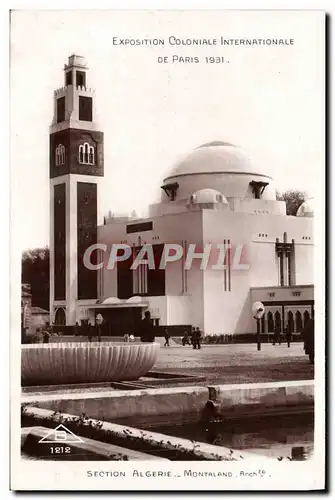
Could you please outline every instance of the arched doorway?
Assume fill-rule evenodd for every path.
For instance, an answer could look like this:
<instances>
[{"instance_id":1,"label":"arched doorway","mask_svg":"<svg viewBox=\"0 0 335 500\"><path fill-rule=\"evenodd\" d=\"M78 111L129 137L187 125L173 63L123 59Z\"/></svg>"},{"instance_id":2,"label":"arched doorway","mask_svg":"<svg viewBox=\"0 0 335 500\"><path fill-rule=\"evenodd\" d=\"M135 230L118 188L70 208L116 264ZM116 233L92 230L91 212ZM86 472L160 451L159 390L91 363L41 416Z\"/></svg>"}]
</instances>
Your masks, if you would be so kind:
<instances>
[{"instance_id":1,"label":"arched doorway","mask_svg":"<svg viewBox=\"0 0 335 500\"><path fill-rule=\"evenodd\" d=\"M273 316L271 311L269 311L267 315L268 331L269 332L273 332L274 330L274 325Z\"/></svg>"},{"instance_id":2,"label":"arched doorway","mask_svg":"<svg viewBox=\"0 0 335 500\"><path fill-rule=\"evenodd\" d=\"M282 330L282 326L281 315L279 311L276 311L275 314L275 324L276 328L280 329L280 331Z\"/></svg>"},{"instance_id":3,"label":"arched doorway","mask_svg":"<svg viewBox=\"0 0 335 500\"><path fill-rule=\"evenodd\" d=\"M295 315L296 329L297 332L301 332L303 328L302 317L301 312L298 310Z\"/></svg>"},{"instance_id":4,"label":"arched doorway","mask_svg":"<svg viewBox=\"0 0 335 500\"><path fill-rule=\"evenodd\" d=\"M65 312L63 308L59 308L56 310L55 317L55 322L54 320L55 325L60 325L64 326L66 323L66 317Z\"/></svg>"},{"instance_id":5,"label":"arched doorway","mask_svg":"<svg viewBox=\"0 0 335 500\"><path fill-rule=\"evenodd\" d=\"M308 311L306 309L304 312L304 326L306 326L310 318L310 315Z\"/></svg>"},{"instance_id":6,"label":"arched doorway","mask_svg":"<svg viewBox=\"0 0 335 500\"><path fill-rule=\"evenodd\" d=\"M294 318L292 311L289 311L288 314L288 324L290 327L290 331L293 332L295 331Z\"/></svg>"},{"instance_id":7,"label":"arched doorway","mask_svg":"<svg viewBox=\"0 0 335 500\"><path fill-rule=\"evenodd\" d=\"M265 333L265 321L264 314L261 319L261 333Z\"/></svg>"}]
</instances>

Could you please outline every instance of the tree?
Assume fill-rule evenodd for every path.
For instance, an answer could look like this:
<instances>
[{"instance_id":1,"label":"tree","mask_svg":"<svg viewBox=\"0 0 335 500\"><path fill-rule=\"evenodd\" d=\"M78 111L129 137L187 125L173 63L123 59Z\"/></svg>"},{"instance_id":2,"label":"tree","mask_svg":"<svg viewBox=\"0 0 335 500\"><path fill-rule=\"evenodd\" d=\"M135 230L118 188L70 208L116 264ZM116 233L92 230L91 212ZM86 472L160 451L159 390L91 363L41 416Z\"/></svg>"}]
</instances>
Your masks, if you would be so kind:
<instances>
[{"instance_id":1,"label":"tree","mask_svg":"<svg viewBox=\"0 0 335 500\"><path fill-rule=\"evenodd\" d=\"M26 283L31 286L32 300L32 306L37 306L49 311L49 250L46 246L45 248L30 249L22 253L22 283Z\"/></svg>"},{"instance_id":2,"label":"tree","mask_svg":"<svg viewBox=\"0 0 335 500\"><path fill-rule=\"evenodd\" d=\"M303 202L307 200L307 195L305 192L298 190L288 190L282 193L277 192L276 195L277 200L285 201L286 205L286 214L295 216L299 208Z\"/></svg>"}]
</instances>

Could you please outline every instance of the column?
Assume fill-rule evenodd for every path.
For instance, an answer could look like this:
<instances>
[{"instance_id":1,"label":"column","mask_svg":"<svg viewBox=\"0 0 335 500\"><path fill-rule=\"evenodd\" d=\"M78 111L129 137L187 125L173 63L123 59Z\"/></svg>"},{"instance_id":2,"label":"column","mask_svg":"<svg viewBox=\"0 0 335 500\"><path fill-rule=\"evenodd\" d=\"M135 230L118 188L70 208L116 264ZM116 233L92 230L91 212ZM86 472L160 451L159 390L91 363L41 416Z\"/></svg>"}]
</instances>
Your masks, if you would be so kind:
<instances>
[{"instance_id":1,"label":"column","mask_svg":"<svg viewBox=\"0 0 335 500\"><path fill-rule=\"evenodd\" d=\"M284 286L284 263L283 252L281 251L279 251L278 255L279 259L279 263L280 277L280 286Z\"/></svg>"}]
</instances>

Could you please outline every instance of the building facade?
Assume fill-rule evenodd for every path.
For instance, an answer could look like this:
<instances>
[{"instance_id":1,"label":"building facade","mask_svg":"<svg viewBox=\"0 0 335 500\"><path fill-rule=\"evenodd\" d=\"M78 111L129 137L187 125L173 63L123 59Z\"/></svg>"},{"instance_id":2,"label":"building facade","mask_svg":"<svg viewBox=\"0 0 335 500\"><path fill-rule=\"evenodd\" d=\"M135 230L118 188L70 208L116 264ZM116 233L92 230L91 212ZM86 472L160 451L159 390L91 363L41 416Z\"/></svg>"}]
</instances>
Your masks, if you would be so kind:
<instances>
[{"instance_id":1,"label":"building facade","mask_svg":"<svg viewBox=\"0 0 335 500\"><path fill-rule=\"evenodd\" d=\"M289 320L295 331L299 331L313 312L313 201L309 200L301 206L296 216L287 216L285 202L277 200L273 180L269 174L258 168L241 148L225 142L215 141L198 147L175 165L162 183L160 202L150 206L148 218L139 220L109 217L100 225L98 219L98 181L103 175L103 136L95 124L93 111L94 94L83 85L78 86L78 73L86 75L86 67L81 57L71 56L65 70L66 87L55 93L55 114L50 137L51 219L51 290L50 301L51 321L55 323L95 322L96 314L101 313L112 334L119 335L132 330L145 311L149 310L156 324L167 326L190 325L198 326L206 334L235 334L256 332L256 324L251 312L253 302L260 299L266 308L262 326L263 332L272 332L276 322L284 329ZM88 253L91 265L89 270L83 261L83 254L97 242L100 248ZM91 100L80 104L81 96Z\"/></svg>"},{"instance_id":2,"label":"building facade","mask_svg":"<svg viewBox=\"0 0 335 500\"><path fill-rule=\"evenodd\" d=\"M35 334L37 329L45 327L50 321L49 312L41 308L36 306L32 306L32 299L31 286L28 284L21 284L21 329L23 334L24 332L24 337L31 336Z\"/></svg>"}]
</instances>

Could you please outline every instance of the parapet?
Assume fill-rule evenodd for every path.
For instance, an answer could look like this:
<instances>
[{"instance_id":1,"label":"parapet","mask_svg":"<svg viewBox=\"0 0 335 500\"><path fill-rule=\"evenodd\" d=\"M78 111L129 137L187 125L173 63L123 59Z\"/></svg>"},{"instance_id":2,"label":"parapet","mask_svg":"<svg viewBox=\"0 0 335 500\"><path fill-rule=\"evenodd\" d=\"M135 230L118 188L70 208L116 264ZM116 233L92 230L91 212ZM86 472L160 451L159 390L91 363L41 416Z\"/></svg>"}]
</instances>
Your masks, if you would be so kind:
<instances>
[{"instance_id":1,"label":"parapet","mask_svg":"<svg viewBox=\"0 0 335 500\"><path fill-rule=\"evenodd\" d=\"M64 86L64 87L59 88L55 90L54 91L54 95L56 96L62 94L66 91L67 87L68 86Z\"/></svg>"},{"instance_id":2,"label":"parapet","mask_svg":"<svg viewBox=\"0 0 335 500\"><path fill-rule=\"evenodd\" d=\"M54 90L54 95L57 96L65 93L69 86L65 86ZM76 88L80 91L84 92L95 93L95 89L89 88L83 86L79 86Z\"/></svg>"}]
</instances>

